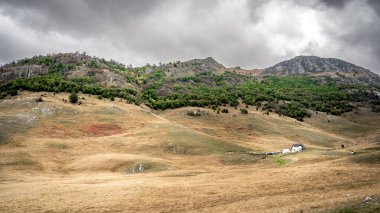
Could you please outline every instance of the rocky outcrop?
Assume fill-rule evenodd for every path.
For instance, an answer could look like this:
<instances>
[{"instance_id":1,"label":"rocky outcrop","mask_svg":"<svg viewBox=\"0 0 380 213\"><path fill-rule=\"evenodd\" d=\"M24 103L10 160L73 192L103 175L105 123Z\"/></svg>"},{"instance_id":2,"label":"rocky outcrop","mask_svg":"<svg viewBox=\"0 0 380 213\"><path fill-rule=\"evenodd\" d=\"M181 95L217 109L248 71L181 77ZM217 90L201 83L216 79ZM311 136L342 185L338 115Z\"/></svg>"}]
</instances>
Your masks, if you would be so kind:
<instances>
[{"instance_id":1,"label":"rocky outcrop","mask_svg":"<svg viewBox=\"0 0 380 213\"><path fill-rule=\"evenodd\" d=\"M44 68L40 65L26 65L28 66L8 67L1 67L0 70L0 82L3 82L20 78L28 78L40 75L47 74L48 70Z\"/></svg>"},{"instance_id":2,"label":"rocky outcrop","mask_svg":"<svg viewBox=\"0 0 380 213\"><path fill-rule=\"evenodd\" d=\"M82 64L88 62L92 60L92 57L87 55L83 53L78 53L61 53L52 55L53 60L54 58L55 63L70 64Z\"/></svg>"}]
</instances>

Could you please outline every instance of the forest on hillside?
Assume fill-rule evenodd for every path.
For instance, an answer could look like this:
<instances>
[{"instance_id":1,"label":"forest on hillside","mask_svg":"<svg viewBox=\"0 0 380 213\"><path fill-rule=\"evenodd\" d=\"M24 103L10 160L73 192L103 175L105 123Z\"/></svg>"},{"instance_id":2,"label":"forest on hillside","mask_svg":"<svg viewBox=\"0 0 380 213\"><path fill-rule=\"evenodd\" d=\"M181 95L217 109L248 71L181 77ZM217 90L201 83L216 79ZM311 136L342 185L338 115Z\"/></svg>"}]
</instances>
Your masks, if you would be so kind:
<instances>
[{"instance_id":1,"label":"forest on hillside","mask_svg":"<svg viewBox=\"0 0 380 213\"><path fill-rule=\"evenodd\" d=\"M144 104L155 110L173 109L186 106L209 107L219 113L225 106L245 108L253 107L257 110L261 110L268 114L273 112L282 115L294 118L301 121L306 117L310 116L309 110L319 111L338 115L351 111L359 106L369 106L373 112L380 112L379 88L369 85L339 84L331 77L317 78L306 76L270 76L260 79L250 76L242 75L229 71L219 74L211 72L200 72L189 76L175 77L166 76L165 72L158 67L149 65L137 68L127 67L116 62L93 58L88 58L70 63L58 63L50 56L37 56L30 59L23 59L4 66L22 66L34 64L40 65L49 70L48 74L29 78L20 78L0 84L0 98L17 95L19 90L35 91L80 93L95 95L100 99L105 98L113 100L117 98L128 103ZM104 86L97 83L91 75L83 77L68 78L65 74L79 66L83 66L92 69L108 69L121 75L130 83L131 87Z\"/></svg>"}]
</instances>

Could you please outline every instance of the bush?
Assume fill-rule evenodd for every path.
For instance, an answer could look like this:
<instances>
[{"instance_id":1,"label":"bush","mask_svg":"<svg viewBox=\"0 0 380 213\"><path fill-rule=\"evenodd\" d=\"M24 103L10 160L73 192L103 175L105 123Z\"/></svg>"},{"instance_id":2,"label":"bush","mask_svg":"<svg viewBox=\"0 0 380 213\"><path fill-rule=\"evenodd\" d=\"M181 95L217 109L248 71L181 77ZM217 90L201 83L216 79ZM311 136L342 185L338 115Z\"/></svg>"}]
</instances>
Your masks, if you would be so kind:
<instances>
[{"instance_id":1,"label":"bush","mask_svg":"<svg viewBox=\"0 0 380 213\"><path fill-rule=\"evenodd\" d=\"M74 93L74 92L70 94L69 99L70 103L74 103L73 104L78 102L78 97L77 93Z\"/></svg>"},{"instance_id":2,"label":"bush","mask_svg":"<svg viewBox=\"0 0 380 213\"><path fill-rule=\"evenodd\" d=\"M240 112L243 114L248 114L248 110L246 109L240 109Z\"/></svg>"},{"instance_id":3,"label":"bush","mask_svg":"<svg viewBox=\"0 0 380 213\"><path fill-rule=\"evenodd\" d=\"M18 95L18 91L16 90L10 90L9 93L9 95L14 96Z\"/></svg>"},{"instance_id":4,"label":"bush","mask_svg":"<svg viewBox=\"0 0 380 213\"><path fill-rule=\"evenodd\" d=\"M34 100L37 102L43 102L43 101L42 97L39 97Z\"/></svg>"},{"instance_id":5,"label":"bush","mask_svg":"<svg viewBox=\"0 0 380 213\"><path fill-rule=\"evenodd\" d=\"M6 94L0 93L0 99L4 99L6 96Z\"/></svg>"},{"instance_id":6,"label":"bush","mask_svg":"<svg viewBox=\"0 0 380 213\"><path fill-rule=\"evenodd\" d=\"M221 112L224 113L229 113L228 109L227 108L223 108Z\"/></svg>"},{"instance_id":7,"label":"bush","mask_svg":"<svg viewBox=\"0 0 380 213\"><path fill-rule=\"evenodd\" d=\"M187 111L186 115L187 114L189 116L201 116L201 112L198 108L197 110L193 110Z\"/></svg>"}]
</instances>

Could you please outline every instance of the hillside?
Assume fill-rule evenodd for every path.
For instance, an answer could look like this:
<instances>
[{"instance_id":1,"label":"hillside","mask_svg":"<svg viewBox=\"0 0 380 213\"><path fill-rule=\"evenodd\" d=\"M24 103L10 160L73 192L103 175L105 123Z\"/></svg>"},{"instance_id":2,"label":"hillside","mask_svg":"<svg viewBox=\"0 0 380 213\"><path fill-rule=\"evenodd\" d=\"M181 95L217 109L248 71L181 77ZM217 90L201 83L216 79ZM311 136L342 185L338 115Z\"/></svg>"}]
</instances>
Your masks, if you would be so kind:
<instances>
[{"instance_id":1,"label":"hillside","mask_svg":"<svg viewBox=\"0 0 380 213\"><path fill-rule=\"evenodd\" d=\"M21 78L29 78L54 73L58 73L63 75L69 79L88 78L102 86L131 87L135 87L135 86L129 77L125 72L127 68L122 64L116 62L89 56L84 53L75 53L66 53L43 56L37 56L30 58L23 59L5 65L0 68L0 82L5 82Z\"/></svg>"},{"instance_id":2,"label":"hillside","mask_svg":"<svg viewBox=\"0 0 380 213\"><path fill-rule=\"evenodd\" d=\"M161 110L178 108L187 106L208 107L216 111L222 111L225 106L237 107L241 102L247 107L252 106L267 113L274 112L278 114L294 118L300 121L312 115L308 110L325 112L340 115L363 105L369 107L374 112L380 112L379 89L375 83L378 76L365 69L337 59L324 59L316 57L298 57L267 69L261 73L256 70L249 71L238 68L226 68L210 57L205 59L196 59L184 62L175 62L166 64L137 67L126 66L117 62L88 56L83 53L69 53L44 56L37 56L4 65L0 69L1 78L0 91L0 97L4 98L16 95L19 90L56 92L81 92L87 94L96 95L99 99L106 98L112 99L121 98L128 103L133 103L137 105L144 104L152 109ZM276 70L275 74L267 75L271 70Z\"/></svg>"}]
</instances>

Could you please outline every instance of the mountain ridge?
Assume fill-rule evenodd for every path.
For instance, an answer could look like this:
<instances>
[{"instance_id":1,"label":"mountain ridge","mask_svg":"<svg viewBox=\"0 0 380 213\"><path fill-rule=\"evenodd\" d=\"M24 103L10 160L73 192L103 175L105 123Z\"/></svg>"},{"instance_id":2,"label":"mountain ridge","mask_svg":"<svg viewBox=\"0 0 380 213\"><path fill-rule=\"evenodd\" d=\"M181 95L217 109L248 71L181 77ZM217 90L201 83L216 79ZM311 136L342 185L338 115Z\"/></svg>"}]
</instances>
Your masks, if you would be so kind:
<instances>
[{"instance_id":1,"label":"mountain ridge","mask_svg":"<svg viewBox=\"0 0 380 213\"><path fill-rule=\"evenodd\" d=\"M327 72L303 73L295 75L287 75L283 76L276 74L265 75L262 70L244 70L238 67L232 68L226 68L210 57L182 62L172 62L165 64L136 67L126 66L115 61L110 61L77 53L69 53L35 57L24 59L0 67L0 77L4 83L0 83L0 99L9 98L17 95L19 91L42 91L58 93L62 92L79 93L95 95L100 99L105 98L113 100L117 98L128 103L143 104L154 110L172 109L186 106L211 107L216 110L227 105L237 107L241 104L253 106L267 111L294 118L301 121L309 115L308 109L326 112L338 115L352 110L365 102L375 113L380 111L379 99L380 95L378 76L367 70L355 73L346 68L347 72ZM343 66L345 62L339 62L338 65ZM312 62L309 67L315 66ZM356 69L353 65L348 65Z\"/></svg>"},{"instance_id":2,"label":"mountain ridge","mask_svg":"<svg viewBox=\"0 0 380 213\"><path fill-rule=\"evenodd\" d=\"M292 76L299 75L309 75L316 78L323 77L331 77L342 83L363 84L371 84L380 86L380 76L365 68L343 60L335 58L324 58L316 56L306 56L302 55L283 61L264 69L256 69L248 70L237 67L227 68L213 58L209 57L202 59L194 59L182 62L178 61L166 63L158 65L150 65L134 68L112 60L108 61L107 60L89 56L84 53L77 53L62 53L44 56L36 56L19 60L11 63L0 66L0 82L4 82L20 78L26 78L48 74L53 67L62 64L61 71L70 78L85 77L89 77L93 78L103 86L112 85L120 87L127 86L136 87L139 82L128 82L124 74L128 72L142 72L149 74L158 70L162 70L167 77L175 78L195 75L204 72L210 72L216 74L222 74L227 71L249 76L264 77L270 75ZM136 73L131 75L137 75Z\"/></svg>"}]
</instances>

